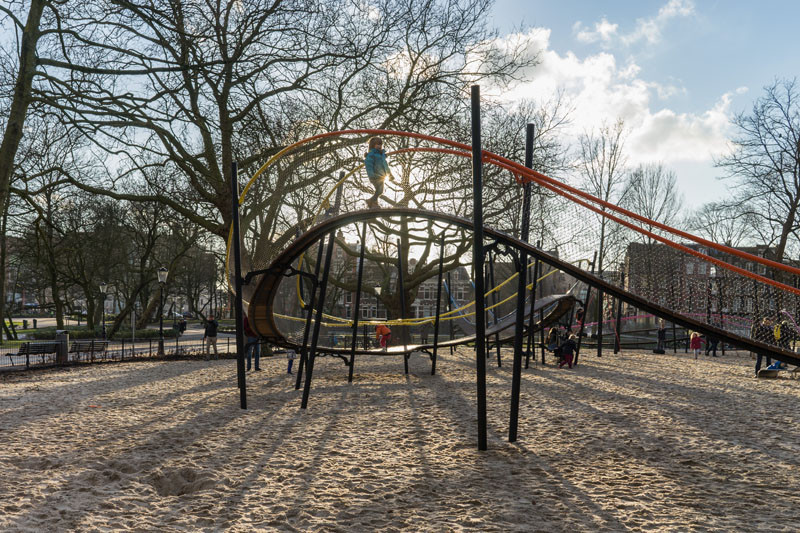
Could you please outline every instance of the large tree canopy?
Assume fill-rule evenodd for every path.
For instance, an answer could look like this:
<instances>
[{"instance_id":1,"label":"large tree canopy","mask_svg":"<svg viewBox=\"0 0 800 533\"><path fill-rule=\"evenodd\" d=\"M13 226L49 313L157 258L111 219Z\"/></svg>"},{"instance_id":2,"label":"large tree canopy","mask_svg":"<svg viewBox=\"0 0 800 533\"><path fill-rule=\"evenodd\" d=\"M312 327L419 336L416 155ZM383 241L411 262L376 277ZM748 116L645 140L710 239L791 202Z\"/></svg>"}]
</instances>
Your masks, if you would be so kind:
<instances>
[{"instance_id":1,"label":"large tree canopy","mask_svg":"<svg viewBox=\"0 0 800 533\"><path fill-rule=\"evenodd\" d=\"M522 56L523 47L500 50L490 45L492 35L484 27L490 0L384 0L364 4L342 0L249 0L238 2L156 0L144 4L119 0L105 4L65 1L61 7L59 26L42 37L34 88L39 100L58 110L64 121L83 132L93 142L99 165L109 170L102 181L91 183L76 177L75 184L87 190L122 199L159 201L209 231L223 237L230 220L230 174L232 161L237 160L245 172L252 171L279 148L310 133L355 127L388 128L443 131L463 109L467 85L485 79L502 82L512 79L518 69L534 60ZM166 178L149 184L150 194L120 193L114 185L121 180L147 180L155 174ZM309 183L283 183L276 200Z\"/></svg>"}]
</instances>

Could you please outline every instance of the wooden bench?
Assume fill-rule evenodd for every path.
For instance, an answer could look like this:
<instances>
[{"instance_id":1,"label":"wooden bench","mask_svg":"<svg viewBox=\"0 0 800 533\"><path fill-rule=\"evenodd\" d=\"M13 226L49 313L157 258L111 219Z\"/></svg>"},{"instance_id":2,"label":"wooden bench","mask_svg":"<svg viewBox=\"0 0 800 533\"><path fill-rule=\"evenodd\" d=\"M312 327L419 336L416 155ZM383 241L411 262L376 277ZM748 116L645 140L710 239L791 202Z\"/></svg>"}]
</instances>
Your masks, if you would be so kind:
<instances>
[{"instance_id":1,"label":"wooden bench","mask_svg":"<svg viewBox=\"0 0 800 533\"><path fill-rule=\"evenodd\" d=\"M51 354L56 355L59 342L26 342L21 344L17 353L13 354L11 353L7 354L11 361L12 367L14 364L14 357L18 357L25 356L25 362L26 368L30 368L30 355L36 356L37 355L41 357L41 362L44 363L46 356Z\"/></svg>"},{"instance_id":2,"label":"wooden bench","mask_svg":"<svg viewBox=\"0 0 800 533\"><path fill-rule=\"evenodd\" d=\"M69 354L79 354L75 360L81 361L81 354L86 354L86 360L94 362L95 354L102 355L106 350L110 341L104 340L76 340L72 342L69 350Z\"/></svg>"}]
</instances>

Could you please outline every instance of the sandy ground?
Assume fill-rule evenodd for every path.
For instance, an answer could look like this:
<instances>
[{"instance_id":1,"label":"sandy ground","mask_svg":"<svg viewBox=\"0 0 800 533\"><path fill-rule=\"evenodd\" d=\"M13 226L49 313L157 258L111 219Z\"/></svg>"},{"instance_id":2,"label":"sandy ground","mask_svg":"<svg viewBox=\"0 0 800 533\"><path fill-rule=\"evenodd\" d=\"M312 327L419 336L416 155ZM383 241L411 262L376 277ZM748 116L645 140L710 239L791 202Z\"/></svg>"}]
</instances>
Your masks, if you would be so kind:
<instances>
[{"instance_id":1,"label":"sandy ground","mask_svg":"<svg viewBox=\"0 0 800 533\"><path fill-rule=\"evenodd\" d=\"M464 348L460 354L442 356L433 377L427 357L413 356L408 377L399 358L358 359L354 384L346 383L346 369L339 359L318 359L309 409L304 413L283 359L265 359L259 373L249 373L249 410L239 410L234 361L200 361L119 363L0 376L0 530L6 531L625 531L800 531L800 409L800 379L752 379L752 363L748 355L693 359L684 354L660 356L632 353L585 358L575 371L537 365L524 372L519 441L507 443L511 364L508 351L504 367L488 366L489 451L476 451L474 355Z\"/></svg>"}]
</instances>

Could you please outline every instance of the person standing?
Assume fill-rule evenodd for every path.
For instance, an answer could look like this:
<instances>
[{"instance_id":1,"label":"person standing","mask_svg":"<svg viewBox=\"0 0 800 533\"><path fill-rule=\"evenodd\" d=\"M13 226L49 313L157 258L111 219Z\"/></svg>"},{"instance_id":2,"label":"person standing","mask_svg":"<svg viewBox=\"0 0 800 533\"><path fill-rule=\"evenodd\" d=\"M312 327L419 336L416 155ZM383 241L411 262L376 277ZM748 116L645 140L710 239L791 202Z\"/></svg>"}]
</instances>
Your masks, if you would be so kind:
<instances>
[{"instance_id":1,"label":"person standing","mask_svg":"<svg viewBox=\"0 0 800 533\"><path fill-rule=\"evenodd\" d=\"M367 207L371 209L378 209L378 200L384 189L384 182L387 176L391 182L394 178L390 173L385 151L383 149L382 138L377 136L369 139L367 155L365 155L364 164L368 178L375 189L375 193L367 201Z\"/></svg>"},{"instance_id":2,"label":"person standing","mask_svg":"<svg viewBox=\"0 0 800 533\"><path fill-rule=\"evenodd\" d=\"M559 364L559 368L562 368L564 364L567 364L569 369L572 369L573 356L574 352L577 348L576 342L576 338L577 338L575 334L570 334L566 341L560 346L561 359Z\"/></svg>"},{"instance_id":3,"label":"person standing","mask_svg":"<svg viewBox=\"0 0 800 533\"><path fill-rule=\"evenodd\" d=\"M664 353L665 349L666 339L666 329L664 321L660 319L659 323L659 327L657 331L657 349L660 353Z\"/></svg>"},{"instance_id":4,"label":"person standing","mask_svg":"<svg viewBox=\"0 0 800 533\"><path fill-rule=\"evenodd\" d=\"M717 349L719 341L718 339L712 336L707 336L707 344L705 354L707 357L710 352L713 357L717 357Z\"/></svg>"},{"instance_id":5,"label":"person standing","mask_svg":"<svg viewBox=\"0 0 800 533\"><path fill-rule=\"evenodd\" d=\"M698 332L692 332L690 339L690 347L694 352L695 360L697 360L704 341Z\"/></svg>"},{"instance_id":6,"label":"person standing","mask_svg":"<svg viewBox=\"0 0 800 533\"><path fill-rule=\"evenodd\" d=\"M379 324L376 328L376 337L379 341L380 346L382 347L383 351L387 351L389 343L391 339L391 330L387 325L383 324Z\"/></svg>"},{"instance_id":7,"label":"person standing","mask_svg":"<svg viewBox=\"0 0 800 533\"><path fill-rule=\"evenodd\" d=\"M217 339L218 331L218 323L212 314L209 314L205 323L204 335L203 340L205 356L205 360L209 360L210 358L211 347L213 347L214 353L214 359L218 359Z\"/></svg>"},{"instance_id":8,"label":"person standing","mask_svg":"<svg viewBox=\"0 0 800 533\"><path fill-rule=\"evenodd\" d=\"M576 312L575 316L575 320L576 326L579 330L580 332L580 329L583 325L585 314L585 312L583 308L579 308Z\"/></svg>"},{"instance_id":9,"label":"person standing","mask_svg":"<svg viewBox=\"0 0 800 533\"><path fill-rule=\"evenodd\" d=\"M752 331L751 336L756 340L766 344L770 344L773 334L773 329L769 317L765 317L759 322L755 321ZM755 376L758 377L758 373L762 365L762 360L765 356L762 352L757 352L756 355L755 372ZM766 356L766 361L767 366L770 366L772 362L771 357Z\"/></svg>"},{"instance_id":10,"label":"person standing","mask_svg":"<svg viewBox=\"0 0 800 533\"><path fill-rule=\"evenodd\" d=\"M247 315L244 316L245 352L245 354L247 363L246 370L251 370L251 359L255 358L255 371L260 371L260 352L259 339L258 335L254 332L250 326Z\"/></svg>"},{"instance_id":11,"label":"person standing","mask_svg":"<svg viewBox=\"0 0 800 533\"><path fill-rule=\"evenodd\" d=\"M288 362L287 373L292 375L292 371L293 363L296 358L296 352L292 349L287 349L287 358Z\"/></svg>"}]
</instances>

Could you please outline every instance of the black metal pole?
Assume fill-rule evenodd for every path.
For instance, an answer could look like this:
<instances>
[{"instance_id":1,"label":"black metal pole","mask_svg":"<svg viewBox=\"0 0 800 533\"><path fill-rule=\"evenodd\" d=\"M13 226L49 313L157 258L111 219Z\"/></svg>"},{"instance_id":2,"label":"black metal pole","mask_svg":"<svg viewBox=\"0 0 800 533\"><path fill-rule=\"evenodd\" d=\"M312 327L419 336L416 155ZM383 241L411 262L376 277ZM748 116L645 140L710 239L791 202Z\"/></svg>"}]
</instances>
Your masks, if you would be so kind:
<instances>
[{"instance_id":1,"label":"black metal pole","mask_svg":"<svg viewBox=\"0 0 800 533\"><path fill-rule=\"evenodd\" d=\"M435 375L439 333L441 301L442 286L443 270L443 260L445 253L445 235L443 231L440 238L440 253L439 266L437 280L437 292L436 309L434 327L434 340L431 371L431 375Z\"/></svg>"},{"instance_id":2,"label":"black metal pole","mask_svg":"<svg viewBox=\"0 0 800 533\"><path fill-rule=\"evenodd\" d=\"M528 329L528 341L526 357L525 368L529 368L529 361L532 355L535 361L536 356L535 353L536 350L534 341L535 331L535 311L536 293L538 284L539 272L541 264L537 256L534 262L531 284L530 303L530 309ZM541 246L541 241L537 241L537 248Z\"/></svg>"},{"instance_id":3,"label":"black metal pole","mask_svg":"<svg viewBox=\"0 0 800 533\"><path fill-rule=\"evenodd\" d=\"M603 328L604 309L603 305L604 295L602 290L598 289L598 319L597 342L597 357L602 357ZM602 272L598 273L602 276Z\"/></svg>"},{"instance_id":4,"label":"black metal pole","mask_svg":"<svg viewBox=\"0 0 800 533\"><path fill-rule=\"evenodd\" d=\"M349 364L349 369L348 382L352 382L354 369L354 359L357 341L358 331L358 321L360 309L360 302L362 289L363 271L363 267L366 244L366 220L362 225L362 234L361 247L359 255L356 295L354 305L351 350Z\"/></svg>"},{"instance_id":5,"label":"black metal pole","mask_svg":"<svg viewBox=\"0 0 800 533\"><path fill-rule=\"evenodd\" d=\"M310 350L306 368L306 378L304 384L303 394L301 408L306 409L308 402L316 352L323 316L324 304L333 250L335 242L335 232L331 231L328 237L328 242L325 254L325 260L322 277L320 284L316 308L317 314L312 337Z\"/></svg>"},{"instance_id":6,"label":"black metal pole","mask_svg":"<svg viewBox=\"0 0 800 533\"><path fill-rule=\"evenodd\" d=\"M239 223L239 191L237 162L233 160L231 168L232 222L233 236L232 234L234 268L233 275L234 279L236 335L237 357L237 372L240 391L240 405L241 409L247 409L246 376L245 372L244 349L243 310L241 264L240 230Z\"/></svg>"},{"instance_id":7,"label":"black metal pole","mask_svg":"<svg viewBox=\"0 0 800 533\"><path fill-rule=\"evenodd\" d=\"M401 240L398 240L398 293L400 297L400 320L404 319L406 315L406 307L404 287L404 268L402 247ZM409 355L407 352L407 330L406 326L403 326L402 334L404 349L403 357L404 361L404 373L409 374L408 363Z\"/></svg>"},{"instance_id":8,"label":"black metal pole","mask_svg":"<svg viewBox=\"0 0 800 533\"><path fill-rule=\"evenodd\" d=\"M717 284L718 296L718 303L719 325L720 329L724 329L725 321L725 317L723 311L723 291L724 285L725 273L723 270L722 274L722 278L718 278ZM721 351L722 355L725 356L725 342L720 339ZM792 350L794 351L794 340ZM798 315L797 310L794 316ZM797 299L795 296L795 300L797 303Z\"/></svg>"},{"instance_id":9,"label":"black metal pole","mask_svg":"<svg viewBox=\"0 0 800 533\"><path fill-rule=\"evenodd\" d=\"M582 342L586 319L588 314L588 306L590 299L591 289L591 285L587 284L587 292L583 304L583 315L579 330L578 340L573 366L577 365ZM591 265L591 273L594 274L595 264L597 257L597 253L595 250Z\"/></svg>"},{"instance_id":10,"label":"black metal pole","mask_svg":"<svg viewBox=\"0 0 800 533\"><path fill-rule=\"evenodd\" d=\"M517 267L518 276L517 293L517 303L515 321L514 352L513 357L511 402L510 408L509 434L508 438L509 442L517 441L519 404L521 385L522 357L523 345L523 334L525 319L525 301L527 281L526 277L527 271L527 255L524 251L520 251ZM529 238L530 206L531 186L530 182L526 182L523 187L523 201L521 221L520 240L527 242ZM533 144L535 129L534 124L528 123L526 127L525 156L525 168L532 168L533 160ZM533 314L534 298L530 298L530 313Z\"/></svg>"},{"instance_id":11,"label":"black metal pole","mask_svg":"<svg viewBox=\"0 0 800 533\"><path fill-rule=\"evenodd\" d=\"M158 284L160 288L159 297L159 335L158 352L158 356L165 356L164 347L163 324L163 283Z\"/></svg>"},{"instance_id":12,"label":"black metal pole","mask_svg":"<svg viewBox=\"0 0 800 533\"><path fill-rule=\"evenodd\" d=\"M493 323L496 327L498 323L497 292L495 289L495 283L494 266L496 254L489 253L489 272L490 282L492 289ZM495 332L495 339L497 358L497 363L498 367L501 367L501 352L499 332Z\"/></svg>"},{"instance_id":13,"label":"black metal pole","mask_svg":"<svg viewBox=\"0 0 800 533\"><path fill-rule=\"evenodd\" d=\"M449 339L451 342L454 338L454 318L452 314L454 297L453 286L451 280L451 272L448 272L447 275L448 299L448 310L451 314L448 314L449 335ZM452 356L454 352L454 348L451 343L450 348L450 353Z\"/></svg>"},{"instance_id":14,"label":"black metal pole","mask_svg":"<svg viewBox=\"0 0 800 533\"><path fill-rule=\"evenodd\" d=\"M482 176L482 160L480 106L480 87L474 84L471 88L472 155L473 171L473 216L474 228L473 251L473 261L475 289L476 363L477 409L478 450L487 450L486 376L485 345L485 316L483 272L484 255L483 250Z\"/></svg>"},{"instance_id":15,"label":"black metal pole","mask_svg":"<svg viewBox=\"0 0 800 533\"><path fill-rule=\"evenodd\" d=\"M539 312L540 334L541 362L543 366L545 363L545 343L544 328L543 323L544 325L544 320L543 309L540 308Z\"/></svg>"},{"instance_id":16,"label":"black metal pole","mask_svg":"<svg viewBox=\"0 0 800 533\"><path fill-rule=\"evenodd\" d=\"M302 345L295 386L295 391L300 388L302 377L305 370L305 366L308 359L308 345L311 329L311 325L316 295L319 287L319 274L321 266L324 246L324 240L321 240L318 246L317 260L315 265L314 274L315 283L311 284L311 290L308 301L306 304L306 321L304 329L303 345Z\"/></svg>"},{"instance_id":17,"label":"black metal pole","mask_svg":"<svg viewBox=\"0 0 800 533\"><path fill-rule=\"evenodd\" d=\"M621 322L622 300L617 297L616 323L615 321L615 335L614 354L618 353L620 350ZM624 273L620 272L621 288L624 289Z\"/></svg>"}]
</instances>

